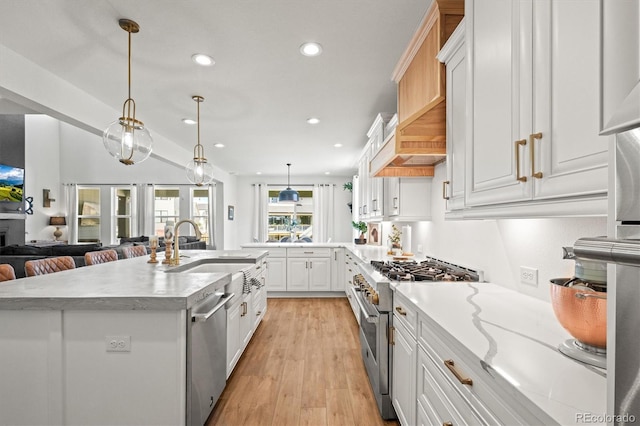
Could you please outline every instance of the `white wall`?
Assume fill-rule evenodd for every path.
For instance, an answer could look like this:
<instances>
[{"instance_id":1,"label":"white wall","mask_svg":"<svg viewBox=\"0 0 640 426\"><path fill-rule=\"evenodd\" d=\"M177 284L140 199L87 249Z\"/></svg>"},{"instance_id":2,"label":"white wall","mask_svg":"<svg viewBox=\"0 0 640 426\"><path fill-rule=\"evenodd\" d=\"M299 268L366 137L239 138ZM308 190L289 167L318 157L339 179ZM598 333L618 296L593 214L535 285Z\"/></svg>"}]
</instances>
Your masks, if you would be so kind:
<instances>
[{"instance_id":1,"label":"white wall","mask_svg":"<svg viewBox=\"0 0 640 426\"><path fill-rule=\"evenodd\" d=\"M352 240L351 212L346 204L352 200L352 193L343 189L343 184L352 181L352 176L323 176L305 176L292 178L292 185L293 189L303 190L302 186L297 187L294 183L301 184L335 184L335 198L334 202L335 208L335 237L333 242L348 242ZM240 176L237 179L236 194L237 200L236 208L237 234L236 238L237 244L236 248L239 248L240 244L252 242L251 228L253 209L253 183L280 184L286 184L288 178L284 174L282 177Z\"/></svg>"},{"instance_id":2,"label":"white wall","mask_svg":"<svg viewBox=\"0 0 640 426\"><path fill-rule=\"evenodd\" d=\"M25 115L25 195L33 197L33 215L26 215L25 224L25 242L33 240L53 240L54 227L48 225L50 216L61 214L65 215L65 207L63 201L60 182L60 159L59 150L60 146L59 121L45 115ZM48 208L43 207L43 189L50 189L50 197L55 199ZM66 240L66 227L62 227L62 240Z\"/></svg>"},{"instance_id":3,"label":"white wall","mask_svg":"<svg viewBox=\"0 0 640 426\"><path fill-rule=\"evenodd\" d=\"M606 217L583 218L513 219L491 220L444 220L445 203L439 191L432 191L432 221L412 223L412 250L416 253L418 244L422 245L425 254L455 263L484 271L486 280L544 300L549 300L549 279L560 277L569 277L574 275L574 261L562 260L562 246L572 246L579 237L606 235ZM520 265L538 269L538 287L520 283ZM446 175L445 164L437 165L432 188L441 188ZM390 223L383 223L383 244L386 244Z\"/></svg>"}]
</instances>

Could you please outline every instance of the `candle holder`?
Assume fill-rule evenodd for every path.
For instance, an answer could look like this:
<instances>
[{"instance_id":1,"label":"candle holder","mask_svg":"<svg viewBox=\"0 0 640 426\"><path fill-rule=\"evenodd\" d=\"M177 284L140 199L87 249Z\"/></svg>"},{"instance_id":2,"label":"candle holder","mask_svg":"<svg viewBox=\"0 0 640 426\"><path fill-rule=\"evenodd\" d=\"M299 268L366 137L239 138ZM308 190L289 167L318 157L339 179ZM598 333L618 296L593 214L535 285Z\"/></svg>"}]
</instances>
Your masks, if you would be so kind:
<instances>
[{"instance_id":1,"label":"candle holder","mask_svg":"<svg viewBox=\"0 0 640 426\"><path fill-rule=\"evenodd\" d=\"M156 256L157 247L155 246L151 246L151 248L150 259L146 262L149 263L154 264L158 263Z\"/></svg>"},{"instance_id":2,"label":"candle holder","mask_svg":"<svg viewBox=\"0 0 640 426\"><path fill-rule=\"evenodd\" d=\"M162 262L162 264L170 264L171 260L172 248L172 242L173 241L169 240L165 242L165 258Z\"/></svg>"}]
</instances>

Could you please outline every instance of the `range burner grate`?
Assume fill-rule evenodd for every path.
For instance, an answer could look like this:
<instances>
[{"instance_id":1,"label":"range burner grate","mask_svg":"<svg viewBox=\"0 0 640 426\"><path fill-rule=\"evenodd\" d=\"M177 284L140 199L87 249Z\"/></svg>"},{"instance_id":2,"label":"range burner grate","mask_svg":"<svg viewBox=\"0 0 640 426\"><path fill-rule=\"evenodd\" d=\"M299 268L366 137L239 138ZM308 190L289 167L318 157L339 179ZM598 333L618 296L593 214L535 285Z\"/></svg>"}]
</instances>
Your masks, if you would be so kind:
<instances>
[{"instance_id":1,"label":"range burner grate","mask_svg":"<svg viewBox=\"0 0 640 426\"><path fill-rule=\"evenodd\" d=\"M371 261L371 265L380 273L392 280L405 281L480 281L479 274L475 271L432 258L429 258L424 261L419 262L413 261Z\"/></svg>"}]
</instances>

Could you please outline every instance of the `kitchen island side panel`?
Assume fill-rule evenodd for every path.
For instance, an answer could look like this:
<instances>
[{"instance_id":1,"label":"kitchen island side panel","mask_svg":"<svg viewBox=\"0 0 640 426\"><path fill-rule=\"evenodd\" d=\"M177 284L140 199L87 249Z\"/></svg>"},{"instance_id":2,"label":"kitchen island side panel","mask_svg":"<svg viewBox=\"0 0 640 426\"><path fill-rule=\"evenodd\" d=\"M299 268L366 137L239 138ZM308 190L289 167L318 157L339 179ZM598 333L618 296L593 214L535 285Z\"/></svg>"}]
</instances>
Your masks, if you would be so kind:
<instances>
[{"instance_id":1,"label":"kitchen island side panel","mask_svg":"<svg viewBox=\"0 0 640 426\"><path fill-rule=\"evenodd\" d=\"M65 424L74 425L119 424L135 425L140 424L162 424L183 425L186 420L186 311L65 311L63 320L65 389ZM130 337L130 352L107 352L107 336Z\"/></svg>"}]
</instances>

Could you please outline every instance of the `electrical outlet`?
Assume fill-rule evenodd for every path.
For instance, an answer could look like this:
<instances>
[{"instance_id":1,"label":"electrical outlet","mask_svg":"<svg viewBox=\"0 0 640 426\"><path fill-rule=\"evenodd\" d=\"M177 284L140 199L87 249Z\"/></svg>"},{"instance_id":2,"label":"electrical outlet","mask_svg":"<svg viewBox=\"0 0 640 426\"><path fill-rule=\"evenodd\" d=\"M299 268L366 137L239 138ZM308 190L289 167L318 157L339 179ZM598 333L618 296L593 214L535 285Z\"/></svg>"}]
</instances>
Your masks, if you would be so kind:
<instances>
[{"instance_id":1,"label":"electrical outlet","mask_svg":"<svg viewBox=\"0 0 640 426\"><path fill-rule=\"evenodd\" d=\"M130 336L115 336L105 336L106 352L131 352L131 347Z\"/></svg>"},{"instance_id":2,"label":"electrical outlet","mask_svg":"<svg viewBox=\"0 0 640 426\"><path fill-rule=\"evenodd\" d=\"M418 244L417 247L417 251L418 253L422 253L423 252L423 248L422 244Z\"/></svg>"},{"instance_id":3,"label":"electrical outlet","mask_svg":"<svg viewBox=\"0 0 640 426\"><path fill-rule=\"evenodd\" d=\"M538 269L522 266L520 268L520 279L521 283L537 287L538 283Z\"/></svg>"}]
</instances>

